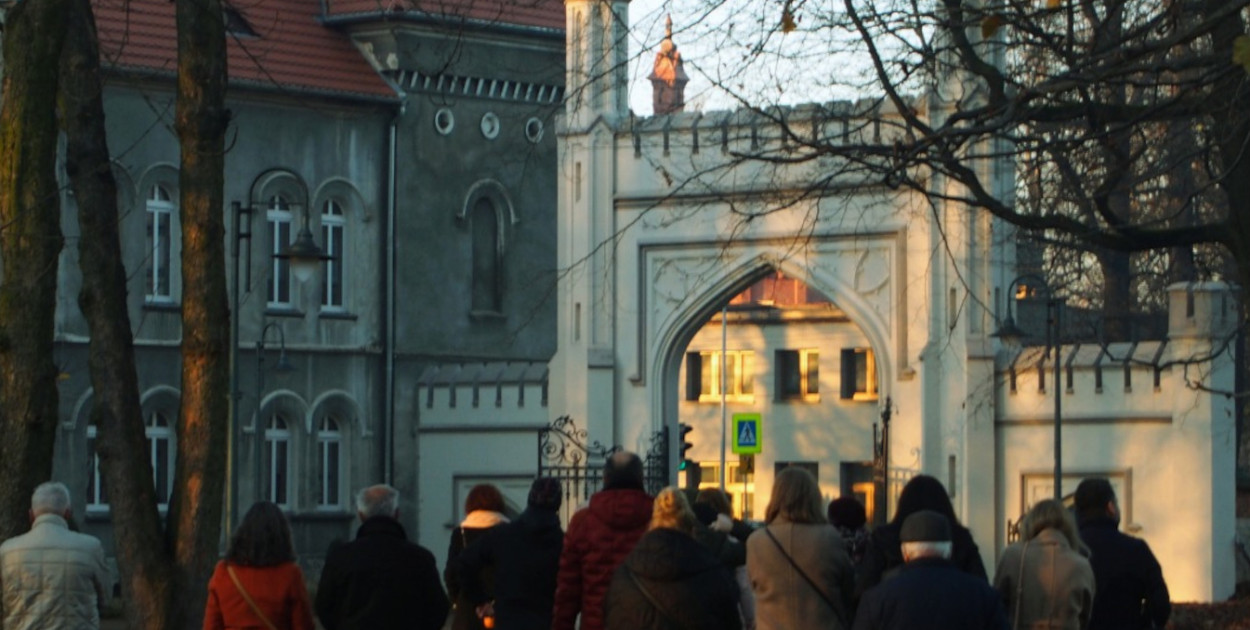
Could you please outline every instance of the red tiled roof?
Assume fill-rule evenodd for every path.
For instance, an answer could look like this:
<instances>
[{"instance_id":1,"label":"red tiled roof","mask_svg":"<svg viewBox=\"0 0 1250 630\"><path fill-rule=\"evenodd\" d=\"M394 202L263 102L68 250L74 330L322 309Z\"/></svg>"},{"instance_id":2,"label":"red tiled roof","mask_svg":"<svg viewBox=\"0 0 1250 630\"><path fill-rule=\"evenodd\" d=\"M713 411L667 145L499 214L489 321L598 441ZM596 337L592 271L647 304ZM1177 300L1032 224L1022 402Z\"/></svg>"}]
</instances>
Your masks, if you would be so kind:
<instances>
[{"instance_id":1,"label":"red tiled roof","mask_svg":"<svg viewBox=\"0 0 1250 630\"><path fill-rule=\"evenodd\" d=\"M307 90L367 97L396 97L395 93L370 65L347 36L319 23L320 4L319 0L234 0L231 4L246 20L257 37L227 35L230 83L243 82L301 91ZM177 46L175 28L175 4L169 0L93 0L101 48L102 63L110 67L172 73L176 71Z\"/></svg>"},{"instance_id":2,"label":"red tiled roof","mask_svg":"<svg viewBox=\"0 0 1250 630\"><path fill-rule=\"evenodd\" d=\"M445 18L464 19L490 24L515 25L560 30L565 29L565 9L563 0L327 0L328 14L332 16L343 16L357 14L401 13L410 12Z\"/></svg>"}]
</instances>

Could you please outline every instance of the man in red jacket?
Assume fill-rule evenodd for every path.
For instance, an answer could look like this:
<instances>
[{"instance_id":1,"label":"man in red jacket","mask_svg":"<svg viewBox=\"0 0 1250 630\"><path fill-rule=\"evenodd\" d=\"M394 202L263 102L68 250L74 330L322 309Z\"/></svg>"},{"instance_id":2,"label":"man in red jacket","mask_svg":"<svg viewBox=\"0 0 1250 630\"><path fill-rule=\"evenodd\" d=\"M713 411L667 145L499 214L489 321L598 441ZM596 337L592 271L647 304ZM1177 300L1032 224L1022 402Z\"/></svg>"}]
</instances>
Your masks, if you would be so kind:
<instances>
[{"instance_id":1,"label":"man in red jacket","mask_svg":"<svg viewBox=\"0 0 1250 630\"><path fill-rule=\"evenodd\" d=\"M579 613L581 617L580 630L603 630L603 600L614 571L629 553L646 530L652 514L652 498L643 491L643 463L636 454L622 451L614 454L607 460L603 474L604 489L592 495L588 506L575 514L569 523L560 560L553 614L553 630L573 630Z\"/></svg>"}]
</instances>

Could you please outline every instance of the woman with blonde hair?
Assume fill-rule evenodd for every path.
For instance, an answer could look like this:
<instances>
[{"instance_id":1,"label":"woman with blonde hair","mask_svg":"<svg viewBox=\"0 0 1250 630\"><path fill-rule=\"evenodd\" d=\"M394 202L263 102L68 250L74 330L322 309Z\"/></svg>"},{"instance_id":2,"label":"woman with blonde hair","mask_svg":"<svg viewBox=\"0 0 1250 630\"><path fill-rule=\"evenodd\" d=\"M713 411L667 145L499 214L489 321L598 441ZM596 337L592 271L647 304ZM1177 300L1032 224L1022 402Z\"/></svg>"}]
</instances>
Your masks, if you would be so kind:
<instances>
[{"instance_id":1,"label":"woman with blonde hair","mask_svg":"<svg viewBox=\"0 0 1250 630\"><path fill-rule=\"evenodd\" d=\"M1013 629L1036 628L1072 630L1082 630L1088 627L1094 598L1095 582L1091 565L1083 554L1086 550L1078 534L1073 516L1059 501L1048 499L1035 504L1024 519L1022 540L1006 548L999 561L995 575L994 585L1002 596Z\"/></svg>"},{"instance_id":2,"label":"woman with blonde hair","mask_svg":"<svg viewBox=\"0 0 1250 630\"><path fill-rule=\"evenodd\" d=\"M736 630L740 629L737 588L730 574L716 557L693 538L697 520L684 494L676 487L666 487L656 497L653 504L653 514L646 533L614 573L604 603L604 617L606 630Z\"/></svg>"},{"instance_id":3,"label":"woman with blonde hair","mask_svg":"<svg viewBox=\"0 0 1250 630\"><path fill-rule=\"evenodd\" d=\"M759 630L785 630L801 628L845 629L850 627L851 598L854 587L853 568L843 540L834 527L826 521L817 480L803 468L791 467L777 473L765 515L766 525L748 538L747 568L755 598L756 626Z\"/></svg>"}]
</instances>

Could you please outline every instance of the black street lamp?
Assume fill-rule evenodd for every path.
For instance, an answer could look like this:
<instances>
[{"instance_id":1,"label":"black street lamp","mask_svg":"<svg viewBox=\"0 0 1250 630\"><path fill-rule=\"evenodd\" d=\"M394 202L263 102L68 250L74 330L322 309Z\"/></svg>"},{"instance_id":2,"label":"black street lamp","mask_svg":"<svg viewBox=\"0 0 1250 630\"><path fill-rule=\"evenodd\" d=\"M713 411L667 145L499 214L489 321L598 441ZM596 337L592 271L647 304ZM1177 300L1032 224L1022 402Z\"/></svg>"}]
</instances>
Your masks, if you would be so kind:
<instances>
[{"instance_id":1,"label":"black street lamp","mask_svg":"<svg viewBox=\"0 0 1250 630\"><path fill-rule=\"evenodd\" d=\"M225 527L227 538L231 535L236 520L239 516L239 476L241 429L239 409L242 395L239 385L240 302L240 286L246 284L250 293L252 217L256 210L251 205L233 201L231 205L234 232L232 276L230 363L230 423L227 460L227 494ZM308 210L306 204L302 211L303 224L296 240L274 256L291 262L292 272L300 283L309 280L321 262L330 258L317 245L310 232ZM242 270L246 275L244 281L240 283L240 258L246 254L246 262ZM279 359L279 368L283 367L285 358L285 343L281 338L283 351ZM270 324L265 324L258 347L263 351L263 337ZM262 436L258 418L258 443ZM258 405L260 392L258 387L257 397ZM287 360L284 366L291 367Z\"/></svg>"},{"instance_id":2,"label":"black street lamp","mask_svg":"<svg viewBox=\"0 0 1250 630\"><path fill-rule=\"evenodd\" d=\"M1054 469L1053 474L1054 496L1056 500L1062 500L1062 430L1061 401L1061 358L1060 319L1063 300L1056 296L1052 288L1041 276L1034 274L1025 274L1014 279L1008 286L1008 296L1006 304L1007 313L998 330L990 336L999 338L1007 346L1016 346L1028 334L1017 326L1012 316L1011 303L1014 288L1018 285L1030 288L1037 287L1045 292L1047 312L1047 322L1045 348L1048 356L1053 350L1053 368L1054 414L1053 427Z\"/></svg>"}]
</instances>

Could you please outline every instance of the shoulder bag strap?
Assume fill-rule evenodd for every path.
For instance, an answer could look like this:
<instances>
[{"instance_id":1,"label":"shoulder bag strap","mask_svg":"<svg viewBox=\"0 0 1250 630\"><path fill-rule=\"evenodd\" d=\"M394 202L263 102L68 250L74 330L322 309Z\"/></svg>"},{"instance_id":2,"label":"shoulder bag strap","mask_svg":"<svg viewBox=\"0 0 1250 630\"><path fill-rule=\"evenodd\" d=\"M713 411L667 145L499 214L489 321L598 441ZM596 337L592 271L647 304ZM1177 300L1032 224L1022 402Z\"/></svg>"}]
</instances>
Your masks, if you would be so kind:
<instances>
[{"instance_id":1,"label":"shoulder bag strap","mask_svg":"<svg viewBox=\"0 0 1250 630\"><path fill-rule=\"evenodd\" d=\"M1023 578L1025 571L1025 565L1028 547L1032 540L1026 540L1021 553L1019 573L1018 577L1013 626L1013 630L1019 629L1021 611L1023 602L1022 601L1024 592L1023 585Z\"/></svg>"},{"instance_id":2,"label":"shoulder bag strap","mask_svg":"<svg viewBox=\"0 0 1250 630\"><path fill-rule=\"evenodd\" d=\"M633 584L647 600L662 618L666 620L669 625L684 630L688 628L669 614L669 613L656 599L637 577L627 566L622 565L622 567Z\"/></svg>"},{"instance_id":3,"label":"shoulder bag strap","mask_svg":"<svg viewBox=\"0 0 1250 630\"><path fill-rule=\"evenodd\" d=\"M842 609L804 572L780 543L767 526L765 526L764 531L790 565L808 584L834 612L836 617L846 626Z\"/></svg>"},{"instance_id":4,"label":"shoulder bag strap","mask_svg":"<svg viewBox=\"0 0 1250 630\"><path fill-rule=\"evenodd\" d=\"M237 589L251 609L264 625L270 630L277 630L273 623L269 620L259 608L247 592L238 578L232 566L227 564L227 571Z\"/></svg>"}]
</instances>

